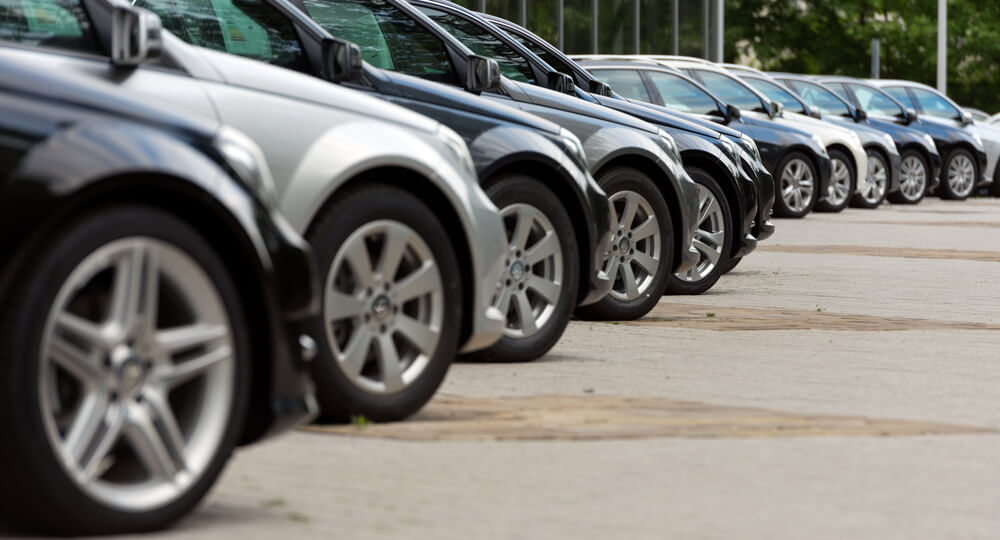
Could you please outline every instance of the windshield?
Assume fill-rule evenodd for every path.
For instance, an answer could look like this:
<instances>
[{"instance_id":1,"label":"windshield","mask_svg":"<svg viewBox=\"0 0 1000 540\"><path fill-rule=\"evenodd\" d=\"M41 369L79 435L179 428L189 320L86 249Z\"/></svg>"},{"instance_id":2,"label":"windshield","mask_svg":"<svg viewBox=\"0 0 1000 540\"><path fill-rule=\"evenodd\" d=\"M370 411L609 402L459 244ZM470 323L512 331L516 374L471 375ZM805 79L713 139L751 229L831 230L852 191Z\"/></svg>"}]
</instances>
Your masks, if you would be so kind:
<instances>
[{"instance_id":1,"label":"windshield","mask_svg":"<svg viewBox=\"0 0 1000 540\"><path fill-rule=\"evenodd\" d=\"M711 71L693 69L708 89L727 104L732 104L744 110L765 112L763 103L755 93L736 80L723 74Z\"/></svg>"},{"instance_id":2,"label":"windshield","mask_svg":"<svg viewBox=\"0 0 1000 540\"><path fill-rule=\"evenodd\" d=\"M524 37L516 33L510 32L506 34L520 43L556 70L567 75L574 76L574 71L565 61L536 43L532 40Z\"/></svg>"},{"instance_id":3,"label":"windshield","mask_svg":"<svg viewBox=\"0 0 1000 540\"><path fill-rule=\"evenodd\" d=\"M409 16L383 0L303 0L307 10L312 18L334 36L355 43L361 48L363 59L377 67L447 84L458 84L458 78L443 42L425 27Z\"/></svg>"},{"instance_id":4,"label":"windshield","mask_svg":"<svg viewBox=\"0 0 1000 540\"><path fill-rule=\"evenodd\" d=\"M501 74L513 80L528 83L534 83L533 72L526 58L491 34L472 22L460 17L431 8L421 7L419 9L445 30L471 49L475 54L496 60L499 66Z\"/></svg>"},{"instance_id":5,"label":"windshield","mask_svg":"<svg viewBox=\"0 0 1000 540\"><path fill-rule=\"evenodd\" d=\"M772 100L782 104L786 111L804 114L808 113L803 104L790 93L773 82L753 77L745 77L744 79L752 86Z\"/></svg>"},{"instance_id":6,"label":"windshield","mask_svg":"<svg viewBox=\"0 0 1000 540\"><path fill-rule=\"evenodd\" d=\"M850 110L848 106L832 92L815 83L796 80L787 80L786 83L801 96L809 104L817 107L822 113L831 115L850 116Z\"/></svg>"},{"instance_id":7,"label":"windshield","mask_svg":"<svg viewBox=\"0 0 1000 540\"><path fill-rule=\"evenodd\" d=\"M960 111L945 99L938 95L930 91L919 88L911 88L912 91L920 107L920 113L935 117L956 120L961 118Z\"/></svg>"},{"instance_id":8,"label":"windshield","mask_svg":"<svg viewBox=\"0 0 1000 540\"><path fill-rule=\"evenodd\" d=\"M872 114L890 117L895 117L903 114L903 109L890 98L883 94L879 91L869 87L857 84L849 84L850 89L853 91L861 108Z\"/></svg>"},{"instance_id":9,"label":"windshield","mask_svg":"<svg viewBox=\"0 0 1000 540\"><path fill-rule=\"evenodd\" d=\"M607 83L616 92L627 98L647 102L652 102L640 75L637 71L626 69L595 69L590 72L601 81Z\"/></svg>"},{"instance_id":10,"label":"windshield","mask_svg":"<svg viewBox=\"0 0 1000 540\"><path fill-rule=\"evenodd\" d=\"M678 75L657 71L647 71L646 74L662 98L664 106L676 110L688 113L706 115L713 114L717 115L720 113L718 105L714 98L696 85Z\"/></svg>"}]
</instances>

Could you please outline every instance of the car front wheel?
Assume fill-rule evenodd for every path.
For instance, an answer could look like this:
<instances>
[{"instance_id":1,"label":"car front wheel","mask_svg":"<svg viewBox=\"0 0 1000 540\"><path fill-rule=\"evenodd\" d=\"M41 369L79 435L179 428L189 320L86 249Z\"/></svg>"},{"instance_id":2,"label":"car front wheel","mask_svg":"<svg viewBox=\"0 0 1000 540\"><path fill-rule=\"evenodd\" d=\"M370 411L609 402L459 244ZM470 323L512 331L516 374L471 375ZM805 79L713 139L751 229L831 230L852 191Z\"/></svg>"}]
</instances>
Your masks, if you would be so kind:
<instances>
[{"instance_id":1,"label":"car front wheel","mask_svg":"<svg viewBox=\"0 0 1000 540\"><path fill-rule=\"evenodd\" d=\"M806 155L800 152L794 151L784 157L777 168L777 179L778 191L774 207L774 215L779 217L800 218L805 216L811 211L817 200L819 180L815 167Z\"/></svg>"},{"instance_id":2,"label":"car front wheel","mask_svg":"<svg viewBox=\"0 0 1000 540\"><path fill-rule=\"evenodd\" d=\"M940 198L955 200L965 200L973 193L979 174L979 168L972 154L965 149L959 148L952 151L945 163L939 188Z\"/></svg>"},{"instance_id":3,"label":"car front wheel","mask_svg":"<svg viewBox=\"0 0 1000 540\"><path fill-rule=\"evenodd\" d=\"M927 192L931 175L925 158L917 152L912 150L906 150L901 155L900 178L900 190L887 196L890 202L898 204L915 204L921 201Z\"/></svg>"},{"instance_id":4,"label":"car front wheel","mask_svg":"<svg viewBox=\"0 0 1000 540\"><path fill-rule=\"evenodd\" d=\"M729 264L734 238L733 221L726 197L716 182L707 172L692 167L688 172L692 179L698 184L699 204L698 226L695 232L694 245L699 253L699 261L694 267L683 273L672 275L667 284L666 293L674 295L697 295L709 290L719 279Z\"/></svg>"},{"instance_id":5,"label":"car front wheel","mask_svg":"<svg viewBox=\"0 0 1000 540\"><path fill-rule=\"evenodd\" d=\"M211 246L193 228L169 214L151 207L113 207L77 220L56 232L22 272L0 314L0 349L7 355L0 364L0 427L7 436L0 448L0 513L16 524L62 534L126 533L159 529L182 516L198 503L217 478L236 444L246 413L248 394L248 329L232 277Z\"/></svg>"},{"instance_id":6,"label":"car front wheel","mask_svg":"<svg viewBox=\"0 0 1000 540\"><path fill-rule=\"evenodd\" d=\"M889 186L890 169L888 163L881 153L873 151L867 153L868 165L868 175L865 184L859 193L855 193L851 201L852 206L860 208L873 209L878 207L885 200Z\"/></svg>"},{"instance_id":7,"label":"car front wheel","mask_svg":"<svg viewBox=\"0 0 1000 540\"><path fill-rule=\"evenodd\" d=\"M825 199L817 201L814 208L818 212L840 212L847 207L855 191L857 182L857 173L853 161L845 152L833 148L829 153L832 169L830 181Z\"/></svg>"}]
</instances>

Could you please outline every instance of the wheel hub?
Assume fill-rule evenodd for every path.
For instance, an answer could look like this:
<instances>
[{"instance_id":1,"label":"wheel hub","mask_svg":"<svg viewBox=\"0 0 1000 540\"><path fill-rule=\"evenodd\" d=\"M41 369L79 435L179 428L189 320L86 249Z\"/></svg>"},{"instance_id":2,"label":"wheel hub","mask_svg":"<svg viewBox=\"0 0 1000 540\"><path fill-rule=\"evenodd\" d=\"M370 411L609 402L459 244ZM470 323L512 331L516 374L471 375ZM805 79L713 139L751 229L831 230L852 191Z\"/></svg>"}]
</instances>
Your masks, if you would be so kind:
<instances>
[{"instance_id":1,"label":"wheel hub","mask_svg":"<svg viewBox=\"0 0 1000 540\"><path fill-rule=\"evenodd\" d=\"M631 246L629 239L625 237L622 237L619 242L618 247L620 252L627 252L630 250Z\"/></svg>"},{"instance_id":2,"label":"wheel hub","mask_svg":"<svg viewBox=\"0 0 1000 540\"><path fill-rule=\"evenodd\" d=\"M371 311L374 318L379 321L383 321L387 319L392 312L392 303L388 296L384 294L377 295L372 303Z\"/></svg>"},{"instance_id":3,"label":"wheel hub","mask_svg":"<svg viewBox=\"0 0 1000 540\"><path fill-rule=\"evenodd\" d=\"M521 281L524 277L526 273L525 266L523 262L519 260L515 260L510 266L509 272L511 278L515 281Z\"/></svg>"}]
</instances>

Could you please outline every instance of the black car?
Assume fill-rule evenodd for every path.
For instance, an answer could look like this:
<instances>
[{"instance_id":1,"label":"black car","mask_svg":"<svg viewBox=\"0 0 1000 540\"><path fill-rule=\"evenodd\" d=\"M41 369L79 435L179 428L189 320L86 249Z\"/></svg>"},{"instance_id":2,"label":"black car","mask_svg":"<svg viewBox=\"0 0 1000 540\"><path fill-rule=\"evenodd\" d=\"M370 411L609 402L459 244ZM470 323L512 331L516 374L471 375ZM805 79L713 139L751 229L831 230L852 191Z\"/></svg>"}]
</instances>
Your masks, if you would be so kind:
<instances>
[{"instance_id":1,"label":"black car","mask_svg":"<svg viewBox=\"0 0 1000 540\"><path fill-rule=\"evenodd\" d=\"M579 317L597 319L635 319L645 314L657 303L671 274L686 271L697 264L700 253L692 246L698 210L697 186L683 170L675 142L667 133L639 119L541 87L501 76L496 84L481 85L469 83L482 78L476 59L483 59L405 0L290 0L292 4L306 12L333 36L359 44L365 60L389 71L398 71L437 83L454 86L549 120L574 133L582 142L590 171L609 195L614 219L613 240L601 267L613 282L611 292L597 303L576 309ZM405 97L422 97L416 92L407 90ZM554 81L566 80L558 74ZM268 0L275 4L287 0ZM432 93L429 86L423 93Z\"/></svg>"},{"instance_id":2,"label":"black car","mask_svg":"<svg viewBox=\"0 0 1000 540\"><path fill-rule=\"evenodd\" d=\"M500 29L554 69L571 77L575 83L577 96L589 98L608 106L616 105L602 97L614 99L618 103L626 102L651 109L661 114L672 114L688 123L695 123L717 131L739 145L748 156L741 160L749 176L754 179L757 192L757 210L751 233L759 242L768 238L774 233L774 225L770 220L775 196L774 181L770 172L761 160L761 155L756 143L746 134L695 115L679 113L667 108L644 101L631 100L614 91L608 84L600 80L557 48L539 36L512 22L489 14L478 13ZM739 260L738 256L730 262L731 267Z\"/></svg>"},{"instance_id":3,"label":"black car","mask_svg":"<svg viewBox=\"0 0 1000 540\"><path fill-rule=\"evenodd\" d=\"M913 128L929 135L933 140L943 163L947 163L955 156L962 154L978 163L978 171L986 171L987 156L982 142L976 135L965 130L934 121L926 121L920 118L914 110L906 107L882 89L861 80L842 76L815 76L815 80L822 83L855 106L865 111L868 117ZM960 198L949 190L945 176L948 172L943 165L939 175L932 177L932 182L925 188L926 192L932 191L944 198Z\"/></svg>"},{"instance_id":4,"label":"black car","mask_svg":"<svg viewBox=\"0 0 1000 540\"><path fill-rule=\"evenodd\" d=\"M641 119L663 129L673 137L679 149L685 169L700 188L700 204L706 211L695 234L695 245L701 254L698 264L686 272L672 276L665 291L671 294L699 294L711 288L734 258L746 255L756 247L757 240L750 232L757 208L755 181L741 165L739 146L715 130L702 127L667 113L598 94L593 96L575 85L573 79L559 72L520 43L476 13L448 1L430 0L407 0L476 53L496 60L504 76L540 86L562 86L566 93ZM558 80L559 75L565 79L565 85L549 84L553 79Z\"/></svg>"},{"instance_id":5,"label":"black car","mask_svg":"<svg viewBox=\"0 0 1000 540\"><path fill-rule=\"evenodd\" d=\"M742 114L740 106L761 113L773 119L779 114L776 110L772 111L754 92L732 85L734 103L726 103L689 75L678 69L647 60L627 58L620 59L580 60L579 64L601 79L607 81L614 80L619 92L627 98L648 102L705 118L741 132L751 137L757 145L764 163L774 178L776 187L786 183L786 190L778 189L780 197L776 197L774 213L781 217L802 217L809 213L820 194L826 193L832 169L830 156L819 138L802 130L751 114ZM810 185L810 201L795 202L795 194L803 190L796 187L803 166L810 169L816 185Z\"/></svg>"},{"instance_id":6,"label":"black car","mask_svg":"<svg viewBox=\"0 0 1000 540\"><path fill-rule=\"evenodd\" d=\"M258 148L242 134L212 122L135 101L110 85L64 73L46 72L0 50L0 261L0 428L6 434L0 448L0 518L21 528L66 534L138 532L163 527L191 510L214 484L235 446L251 443L312 418L317 409L307 368L316 344L305 331L318 309L318 284L313 259L305 243L275 210L270 174Z\"/></svg>"},{"instance_id":7,"label":"black car","mask_svg":"<svg viewBox=\"0 0 1000 540\"><path fill-rule=\"evenodd\" d=\"M914 204L920 201L926 192L929 180L939 176L941 168L941 158L931 137L927 134L914 129L874 115L870 117L863 109L857 107L825 85L806 76L783 73L771 73L770 75L795 91L809 104L819 109L827 120L834 116L844 122L852 122L858 125L866 125L890 135L898 148L900 156L900 170L899 191L890 191L887 197L889 201L899 204Z\"/></svg>"}]
</instances>

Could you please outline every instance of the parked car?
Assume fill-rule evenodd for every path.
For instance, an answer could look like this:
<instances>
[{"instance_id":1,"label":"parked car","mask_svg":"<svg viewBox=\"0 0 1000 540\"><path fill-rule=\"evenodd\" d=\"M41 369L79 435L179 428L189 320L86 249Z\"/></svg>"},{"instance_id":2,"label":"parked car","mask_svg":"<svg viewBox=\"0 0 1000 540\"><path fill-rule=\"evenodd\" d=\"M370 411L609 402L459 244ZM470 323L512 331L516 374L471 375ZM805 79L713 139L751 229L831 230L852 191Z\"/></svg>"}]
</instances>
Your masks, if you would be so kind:
<instances>
[{"instance_id":1,"label":"parked car","mask_svg":"<svg viewBox=\"0 0 1000 540\"><path fill-rule=\"evenodd\" d=\"M761 159L761 154L754 140L746 134L695 115L677 112L670 109L643 101L633 101L613 91L609 85L594 76L568 56L543 39L524 28L509 21L495 16L482 13L478 14L486 19L554 69L573 78L576 85L576 94L582 98L591 100L613 108L624 107L624 103L642 106L657 112L657 117L665 113L672 114L686 122L692 122L717 131L740 147L741 164L749 177L753 179L757 197L757 211L749 232L758 242L768 238L774 233L774 225L770 220L775 198L773 177ZM724 273L736 266L743 256L739 253L746 247L736 246L737 250L727 266L722 267ZM679 141L683 160L685 151L683 141ZM641 117L640 113L634 114Z\"/></svg>"},{"instance_id":2,"label":"parked car","mask_svg":"<svg viewBox=\"0 0 1000 540\"><path fill-rule=\"evenodd\" d=\"M500 76L499 85L490 85L480 95L553 121L577 135L583 143L589 169L609 196L615 221L611 246L602 267L614 284L610 293L598 302L575 310L578 317L597 319L635 319L645 314L656 304L671 274L686 271L698 262L699 254L692 245L698 210L697 186L682 169L676 144L669 134L639 119L544 88ZM468 59L477 57L472 50L404 0L292 0L332 35L358 43L365 59L376 66L469 90L467 81L476 74ZM419 42L420 64L397 61L395 56L409 54Z\"/></svg>"},{"instance_id":3,"label":"parked car","mask_svg":"<svg viewBox=\"0 0 1000 540\"><path fill-rule=\"evenodd\" d=\"M931 178L936 178L940 173L941 159L932 139L928 134L919 131L876 116L869 117L865 111L855 106L826 86L806 76L783 73L770 73L773 77L795 91L804 100L811 105L817 107L828 121L854 122L855 124L869 126L892 137L900 155L899 189L888 193L887 199L896 204L915 204L923 198Z\"/></svg>"},{"instance_id":4,"label":"parked car","mask_svg":"<svg viewBox=\"0 0 1000 540\"><path fill-rule=\"evenodd\" d=\"M962 198L968 188L969 195L977 188L1000 183L1000 128L975 122L972 116L944 94L927 85L910 81L888 80L870 80L869 83L882 89L903 104L912 107L925 119L930 122L940 122L946 125L972 132L981 139L987 158L986 167L981 167L972 156L957 151L946 157L944 167L947 175L946 190L948 195L954 198ZM962 178L963 182L960 186L952 180ZM1000 187L994 186L993 193L1000 193Z\"/></svg>"},{"instance_id":5,"label":"parked car","mask_svg":"<svg viewBox=\"0 0 1000 540\"><path fill-rule=\"evenodd\" d=\"M849 205L869 209L878 207L885 199L888 194L899 190L901 157L891 137L884 133L869 127L842 120L835 116L825 116L820 109L809 104L792 90L763 72L749 67L725 64L727 68L739 74L741 78L769 98L782 104L786 114L812 118L845 128L857 135L867 156L867 182L859 183L849 160L834 158L830 189L827 199L817 204L829 211L838 211Z\"/></svg>"},{"instance_id":6,"label":"parked car","mask_svg":"<svg viewBox=\"0 0 1000 540\"><path fill-rule=\"evenodd\" d=\"M610 83L625 97L633 100L650 102L689 114L694 114L738 130L752 137L759 148L764 162L773 176L780 196L775 199L774 214L781 217L803 217L810 212L818 196L826 190L832 166L826 149L819 137L788 125L770 121L771 113L777 116L777 106L765 115L744 114L739 105L724 102L699 82L677 69L652 60L630 56L618 57L584 57L578 62L597 77ZM762 109L765 105L756 93L739 85L735 88L742 98L751 97L754 102L742 100L741 105Z\"/></svg>"},{"instance_id":7,"label":"parked car","mask_svg":"<svg viewBox=\"0 0 1000 540\"><path fill-rule=\"evenodd\" d=\"M492 305L502 273L507 244L498 210L478 186L467 146L454 131L419 114L280 66L302 66L306 59L292 25L281 25L262 2L238 11L241 33L269 32L270 47L249 46L247 38L233 41L211 31L217 20L199 28L200 43L224 50L237 50L276 65L189 45L168 32L138 37L130 71L108 64L110 50L102 47L87 54L45 47L15 53L44 68L116 83L122 92L174 104L241 129L260 145L273 170L281 212L314 247L323 285L322 315L312 333L319 338L317 360L311 364L325 421L346 421L356 414L378 422L404 418L417 410L435 394L459 348L474 350L490 346L502 335L503 317ZM158 29L159 19L143 9L116 3L45 2L90 18L94 44L109 44L113 13L128 12L145 25L134 30ZM337 54L349 48L341 41L328 42L331 78L345 69ZM186 14L199 17L212 4L203 1ZM163 63L153 60L162 51Z\"/></svg>"},{"instance_id":8,"label":"parked car","mask_svg":"<svg viewBox=\"0 0 1000 540\"><path fill-rule=\"evenodd\" d=\"M919 130L931 136L942 159L943 166L939 177L935 177L928 188L944 198L962 199L971 195L978 172L986 170L987 158L982 140L976 134L945 123L933 121L918 115L915 110L904 105L882 89L859 79L839 76L816 76L816 80L824 84L857 107L865 111L869 118L875 117ZM953 168L956 174L948 173Z\"/></svg>"},{"instance_id":9,"label":"parked car","mask_svg":"<svg viewBox=\"0 0 1000 540\"><path fill-rule=\"evenodd\" d=\"M674 115L602 96L591 96L575 86L574 81L556 70L515 40L477 14L453 3L434 0L407 0L477 54L498 60L502 75L542 87L551 79L561 77L565 79L562 89L568 95L581 97L587 102L602 104L600 100L605 100L608 107L648 122L669 133L677 144L686 171L699 186L699 204L702 214L695 236L694 244L700 255L698 264L686 272L672 276L667 283L666 292L670 294L699 294L711 288L729 265L731 257L744 255L756 247L757 240L750 233L757 206L754 181L741 166L738 146L718 132L678 118Z\"/></svg>"},{"instance_id":10,"label":"parked car","mask_svg":"<svg viewBox=\"0 0 1000 540\"><path fill-rule=\"evenodd\" d=\"M0 25L0 220L5 232L0 238L0 428L6 434L0 448L0 520L27 531L76 535L148 531L164 527L192 509L212 487L236 446L256 442L312 418L317 410L307 365L315 353L313 320L318 311L319 285L309 248L278 213L269 168L259 148L242 133L218 123L136 100L112 84L70 69L56 70L25 50L51 43L78 50L97 44L81 12L64 11L59 25L27 27L24 8L17 4ZM129 51L128 28L137 21L126 15L115 18L110 46L117 51ZM109 70L129 70L131 57L121 54L110 57Z\"/></svg>"}]
</instances>

